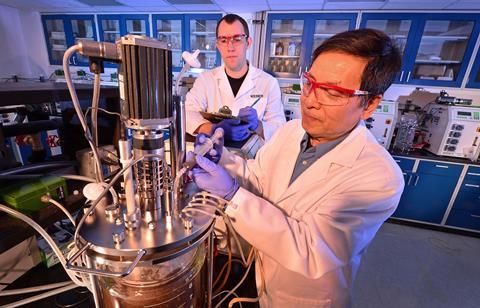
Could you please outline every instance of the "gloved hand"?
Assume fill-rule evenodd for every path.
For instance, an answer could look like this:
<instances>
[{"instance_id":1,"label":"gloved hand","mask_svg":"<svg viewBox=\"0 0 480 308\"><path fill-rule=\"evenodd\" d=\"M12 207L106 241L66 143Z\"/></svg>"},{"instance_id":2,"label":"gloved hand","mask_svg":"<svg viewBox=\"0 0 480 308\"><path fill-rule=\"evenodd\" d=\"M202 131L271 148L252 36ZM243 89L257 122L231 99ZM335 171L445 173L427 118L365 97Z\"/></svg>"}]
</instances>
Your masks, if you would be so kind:
<instances>
[{"instance_id":1,"label":"gloved hand","mask_svg":"<svg viewBox=\"0 0 480 308\"><path fill-rule=\"evenodd\" d=\"M242 141L248 138L250 134L249 129L248 130L249 124L241 124L241 119L225 119L220 122L216 124L213 124L212 129L212 133L219 127L223 128L224 134L226 140L238 141Z\"/></svg>"},{"instance_id":2,"label":"gloved hand","mask_svg":"<svg viewBox=\"0 0 480 308\"><path fill-rule=\"evenodd\" d=\"M207 158L215 163L218 163L221 157L223 151L224 141L224 137L217 139L213 145L213 148L204 156L207 157ZM194 147L196 148L206 142L206 138L207 138L211 137L205 134L201 133L196 136L195 144L194 142Z\"/></svg>"},{"instance_id":3,"label":"gloved hand","mask_svg":"<svg viewBox=\"0 0 480 308\"><path fill-rule=\"evenodd\" d=\"M258 116L256 109L253 108L249 106L242 108L239 111L238 117L239 117L241 121L248 123L248 128L253 131L255 131L258 127L259 123Z\"/></svg>"},{"instance_id":4,"label":"gloved hand","mask_svg":"<svg viewBox=\"0 0 480 308\"><path fill-rule=\"evenodd\" d=\"M239 188L239 186L235 178L229 175L225 169L204 157L196 155L195 157L198 167L193 168L190 175L199 188L223 198L230 201Z\"/></svg>"}]
</instances>

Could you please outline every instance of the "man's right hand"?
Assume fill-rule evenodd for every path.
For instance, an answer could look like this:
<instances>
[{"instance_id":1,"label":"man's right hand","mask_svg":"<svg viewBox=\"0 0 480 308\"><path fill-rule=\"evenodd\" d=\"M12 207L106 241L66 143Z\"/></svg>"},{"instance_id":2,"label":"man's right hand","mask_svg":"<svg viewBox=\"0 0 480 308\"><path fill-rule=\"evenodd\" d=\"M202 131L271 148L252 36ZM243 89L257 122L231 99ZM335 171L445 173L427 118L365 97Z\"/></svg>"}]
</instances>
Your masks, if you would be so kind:
<instances>
[{"instance_id":1,"label":"man's right hand","mask_svg":"<svg viewBox=\"0 0 480 308\"><path fill-rule=\"evenodd\" d=\"M250 124L241 124L240 119L225 119L218 123L212 125L212 133L219 127L223 128L224 132L225 140L240 141L246 140L250 136L250 132L248 128Z\"/></svg>"}]
</instances>

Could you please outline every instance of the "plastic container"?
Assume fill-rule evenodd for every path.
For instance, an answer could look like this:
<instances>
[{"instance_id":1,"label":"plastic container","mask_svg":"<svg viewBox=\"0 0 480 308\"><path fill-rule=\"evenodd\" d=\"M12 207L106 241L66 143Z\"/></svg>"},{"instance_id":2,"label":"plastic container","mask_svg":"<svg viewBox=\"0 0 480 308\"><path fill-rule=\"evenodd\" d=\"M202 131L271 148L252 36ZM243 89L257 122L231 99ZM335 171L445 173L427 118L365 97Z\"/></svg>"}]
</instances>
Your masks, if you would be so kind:
<instances>
[{"instance_id":1,"label":"plastic container","mask_svg":"<svg viewBox=\"0 0 480 308\"><path fill-rule=\"evenodd\" d=\"M5 203L21 212L29 214L39 210L48 206L48 203L44 203L39 199L44 195L48 194L53 198L57 200L64 199L67 194L67 188L65 179L53 176L48 176L37 179L18 183L16 183L0 190L0 199Z\"/></svg>"}]
</instances>

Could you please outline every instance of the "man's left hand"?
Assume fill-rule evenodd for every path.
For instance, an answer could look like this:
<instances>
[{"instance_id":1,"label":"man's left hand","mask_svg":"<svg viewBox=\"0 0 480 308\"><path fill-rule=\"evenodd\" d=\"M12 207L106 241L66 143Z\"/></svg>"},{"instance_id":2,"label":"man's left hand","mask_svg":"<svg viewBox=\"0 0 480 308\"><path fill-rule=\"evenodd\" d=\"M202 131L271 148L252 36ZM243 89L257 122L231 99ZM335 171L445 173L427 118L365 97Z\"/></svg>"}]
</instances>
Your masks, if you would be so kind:
<instances>
[{"instance_id":1,"label":"man's left hand","mask_svg":"<svg viewBox=\"0 0 480 308\"><path fill-rule=\"evenodd\" d=\"M227 200L231 200L239 187L237 181L222 167L204 157L198 155L195 157L198 167L193 168L190 175L199 188L221 197Z\"/></svg>"},{"instance_id":2,"label":"man's left hand","mask_svg":"<svg viewBox=\"0 0 480 308\"><path fill-rule=\"evenodd\" d=\"M238 118L242 121L248 124L248 128L253 131L255 131L258 127L259 123L258 116L256 109L253 108L249 106L242 108L239 111Z\"/></svg>"}]
</instances>

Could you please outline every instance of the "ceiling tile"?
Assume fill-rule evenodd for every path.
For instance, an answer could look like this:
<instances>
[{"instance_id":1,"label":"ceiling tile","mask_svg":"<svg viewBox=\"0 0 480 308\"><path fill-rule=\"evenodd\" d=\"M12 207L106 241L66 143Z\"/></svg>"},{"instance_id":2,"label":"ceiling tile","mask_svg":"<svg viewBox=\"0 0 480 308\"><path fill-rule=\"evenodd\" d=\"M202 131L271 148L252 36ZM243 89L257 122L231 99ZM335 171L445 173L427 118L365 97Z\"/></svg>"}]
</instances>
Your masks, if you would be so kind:
<instances>
[{"instance_id":1,"label":"ceiling tile","mask_svg":"<svg viewBox=\"0 0 480 308\"><path fill-rule=\"evenodd\" d=\"M118 2L127 6L134 7L171 7L171 4L164 2L166 1L158 0L115 0Z\"/></svg>"},{"instance_id":2,"label":"ceiling tile","mask_svg":"<svg viewBox=\"0 0 480 308\"><path fill-rule=\"evenodd\" d=\"M401 9L414 10L442 9L451 3L451 1L439 1L425 0L421 1L417 0L391 0L383 6L382 9Z\"/></svg>"},{"instance_id":3,"label":"ceiling tile","mask_svg":"<svg viewBox=\"0 0 480 308\"><path fill-rule=\"evenodd\" d=\"M480 0L460 0L460 1L452 3L453 4L448 5L445 9L480 9Z\"/></svg>"},{"instance_id":4,"label":"ceiling tile","mask_svg":"<svg viewBox=\"0 0 480 308\"><path fill-rule=\"evenodd\" d=\"M244 0L240 1L224 0L213 0L213 2L220 6L231 5L244 6L246 7L252 5L256 5L261 6L265 5L268 6L267 1L265 0Z\"/></svg>"},{"instance_id":5,"label":"ceiling tile","mask_svg":"<svg viewBox=\"0 0 480 308\"><path fill-rule=\"evenodd\" d=\"M143 6L135 7L134 5L130 6L130 7L142 12L148 13L165 12L179 12L179 10L172 6Z\"/></svg>"},{"instance_id":6,"label":"ceiling tile","mask_svg":"<svg viewBox=\"0 0 480 308\"><path fill-rule=\"evenodd\" d=\"M324 6L323 9L327 10L346 9L363 9L361 10L370 9L379 9L386 3L382 2L367 2L369 1L359 3L357 2L329 2L327 1Z\"/></svg>"},{"instance_id":7,"label":"ceiling tile","mask_svg":"<svg viewBox=\"0 0 480 308\"><path fill-rule=\"evenodd\" d=\"M324 7L322 2L317 3L301 4L295 4L290 1L290 3L286 4L274 4L270 3L270 6L271 10L320 10Z\"/></svg>"},{"instance_id":8,"label":"ceiling tile","mask_svg":"<svg viewBox=\"0 0 480 308\"><path fill-rule=\"evenodd\" d=\"M174 7L180 11L184 12L195 11L220 11L220 7L218 5L214 4L204 4L202 5L173 5L173 7Z\"/></svg>"},{"instance_id":9,"label":"ceiling tile","mask_svg":"<svg viewBox=\"0 0 480 308\"><path fill-rule=\"evenodd\" d=\"M252 13L262 11L270 10L270 9L267 4L262 4L258 5L258 4L247 5L247 6L230 3L231 4L224 4L226 5L219 4L219 8L220 7L222 11L234 13L247 13L245 12Z\"/></svg>"},{"instance_id":10,"label":"ceiling tile","mask_svg":"<svg viewBox=\"0 0 480 308\"><path fill-rule=\"evenodd\" d=\"M299 9L302 9L304 4L307 5L324 5L322 4L326 1L324 0L301 0L297 1L287 0L270 0L266 1L270 6L280 4L294 4L299 5Z\"/></svg>"},{"instance_id":11,"label":"ceiling tile","mask_svg":"<svg viewBox=\"0 0 480 308\"><path fill-rule=\"evenodd\" d=\"M95 6L97 7L93 7L100 12L105 13L128 12L136 12L137 10L136 8L127 6Z\"/></svg>"}]
</instances>

